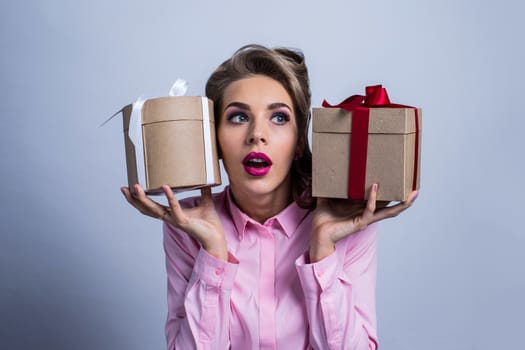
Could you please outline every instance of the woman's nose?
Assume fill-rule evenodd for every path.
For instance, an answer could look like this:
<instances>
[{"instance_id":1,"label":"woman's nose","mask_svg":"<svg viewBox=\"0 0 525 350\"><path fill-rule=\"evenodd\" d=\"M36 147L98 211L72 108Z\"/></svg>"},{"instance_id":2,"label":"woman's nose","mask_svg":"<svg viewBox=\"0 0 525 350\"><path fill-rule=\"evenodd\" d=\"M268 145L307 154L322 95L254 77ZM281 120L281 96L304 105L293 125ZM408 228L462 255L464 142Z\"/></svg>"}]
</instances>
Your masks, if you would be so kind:
<instances>
[{"instance_id":1,"label":"woman's nose","mask_svg":"<svg viewBox=\"0 0 525 350\"><path fill-rule=\"evenodd\" d=\"M262 126L260 122L254 122L251 126L246 142L249 144L267 143L267 133L263 125Z\"/></svg>"},{"instance_id":2,"label":"woman's nose","mask_svg":"<svg viewBox=\"0 0 525 350\"><path fill-rule=\"evenodd\" d=\"M266 143L266 140L263 136L259 135L252 135L254 136L250 137L248 143L251 144L256 144L260 142L262 143Z\"/></svg>"}]
</instances>

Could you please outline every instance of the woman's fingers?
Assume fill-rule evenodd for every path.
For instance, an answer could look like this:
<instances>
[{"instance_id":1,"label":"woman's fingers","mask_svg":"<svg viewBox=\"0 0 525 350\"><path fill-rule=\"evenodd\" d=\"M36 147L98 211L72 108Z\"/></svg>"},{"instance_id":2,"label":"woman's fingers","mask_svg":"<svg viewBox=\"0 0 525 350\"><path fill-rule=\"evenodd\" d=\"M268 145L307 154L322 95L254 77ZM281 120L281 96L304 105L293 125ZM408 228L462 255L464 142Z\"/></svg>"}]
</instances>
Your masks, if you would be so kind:
<instances>
[{"instance_id":1,"label":"woman's fingers","mask_svg":"<svg viewBox=\"0 0 525 350\"><path fill-rule=\"evenodd\" d=\"M150 216L157 218L162 218L165 214L165 207L154 201L149 198L146 194L142 187L137 183L134 187L136 194L135 196L146 209Z\"/></svg>"},{"instance_id":2,"label":"woman's fingers","mask_svg":"<svg viewBox=\"0 0 525 350\"><path fill-rule=\"evenodd\" d=\"M419 194L418 191L413 191L409 196L406 201L402 202L390 207L386 207L378 210L374 213L373 219L374 220L370 222L376 222L387 218L391 218L397 216L402 212L410 207L414 202Z\"/></svg>"},{"instance_id":3,"label":"woman's fingers","mask_svg":"<svg viewBox=\"0 0 525 350\"><path fill-rule=\"evenodd\" d=\"M130 189L126 187L121 187L122 192L129 203L143 214L156 218L167 221L177 226L181 227L187 224L189 219L185 212L181 207L171 188L167 185L162 186L163 191L168 201L169 206L167 207L156 202L148 197L142 187L137 183L134 187L134 193L131 193ZM202 198L202 205L206 206L213 203L212 195L210 186L201 190Z\"/></svg>"},{"instance_id":4,"label":"woman's fingers","mask_svg":"<svg viewBox=\"0 0 525 350\"><path fill-rule=\"evenodd\" d=\"M121 190L124 195L126 199L131 205L137 209L142 212L144 208L144 207L141 202L136 198L134 194L133 195L128 187L122 187Z\"/></svg>"},{"instance_id":5,"label":"woman's fingers","mask_svg":"<svg viewBox=\"0 0 525 350\"><path fill-rule=\"evenodd\" d=\"M166 185L163 185L162 187L168 201L169 205L169 210L175 221L178 225L183 225L187 222L187 218L182 209L170 186Z\"/></svg>"},{"instance_id":6,"label":"woman's fingers","mask_svg":"<svg viewBox=\"0 0 525 350\"><path fill-rule=\"evenodd\" d=\"M129 188L125 187L121 187L121 191L125 197L127 201L131 204L133 204L132 197L131 199L131 194L129 190Z\"/></svg>"},{"instance_id":7,"label":"woman's fingers","mask_svg":"<svg viewBox=\"0 0 525 350\"><path fill-rule=\"evenodd\" d=\"M374 184L370 190L366 203L362 201L353 201L349 200L341 201L330 199L318 198L313 225L316 233L315 239L328 237L334 243L347 236L355 232L361 231L371 224L378 221L396 216L411 206L419 193L415 191L410 194L406 201L390 207L384 207L388 202L377 202L378 185Z\"/></svg>"},{"instance_id":8,"label":"woman's fingers","mask_svg":"<svg viewBox=\"0 0 525 350\"><path fill-rule=\"evenodd\" d=\"M133 195L128 188L122 186L121 190L129 203L143 214L149 216L156 218L160 218L164 213L165 207L147 197L144 191L141 186L137 184L134 187L135 192Z\"/></svg>"},{"instance_id":9,"label":"woman's fingers","mask_svg":"<svg viewBox=\"0 0 525 350\"><path fill-rule=\"evenodd\" d=\"M412 191L407 199L406 203L410 206L414 203L417 198L419 194L419 191Z\"/></svg>"},{"instance_id":10,"label":"woman's fingers","mask_svg":"<svg viewBox=\"0 0 525 350\"><path fill-rule=\"evenodd\" d=\"M367 202L367 214L369 215L374 213L376 209L376 202L377 194L378 184L373 184L371 189L369 192L369 194Z\"/></svg>"}]
</instances>

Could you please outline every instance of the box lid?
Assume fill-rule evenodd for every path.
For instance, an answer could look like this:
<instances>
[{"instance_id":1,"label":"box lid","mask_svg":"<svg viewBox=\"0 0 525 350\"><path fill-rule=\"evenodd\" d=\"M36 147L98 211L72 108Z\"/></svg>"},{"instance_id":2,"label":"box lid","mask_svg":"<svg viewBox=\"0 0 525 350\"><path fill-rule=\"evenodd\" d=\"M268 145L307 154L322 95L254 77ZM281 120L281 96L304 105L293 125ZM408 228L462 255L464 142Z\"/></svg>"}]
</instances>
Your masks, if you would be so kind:
<instances>
[{"instance_id":1,"label":"box lid","mask_svg":"<svg viewBox=\"0 0 525 350\"><path fill-rule=\"evenodd\" d=\"M370 134L406 134L415 132L415 112L413 108L370 108L369 131ZM351 115L352 113L340 108L313 108L312 127L314 132L339 133L351 133ZM418 109L418 126L421 131L421 109Z\"/></svg>"},{"instance_id":2,"label":"box lid","mask_svg":"<svg viewBox=\"0 0 525 350\"><path fill-rule=\"evenodd\" d=\"M149 99L144 102L142 113L142 123L143 125L152 123L170 121L185 120L202 120L203 111L202 104L202 97L198 96L176 96L174 97L164 97ZM208 108L210 116L210 122L214 123L213 108L213 101L209 99L205 98L208 103Z\"/></svg>"}]
</instances>

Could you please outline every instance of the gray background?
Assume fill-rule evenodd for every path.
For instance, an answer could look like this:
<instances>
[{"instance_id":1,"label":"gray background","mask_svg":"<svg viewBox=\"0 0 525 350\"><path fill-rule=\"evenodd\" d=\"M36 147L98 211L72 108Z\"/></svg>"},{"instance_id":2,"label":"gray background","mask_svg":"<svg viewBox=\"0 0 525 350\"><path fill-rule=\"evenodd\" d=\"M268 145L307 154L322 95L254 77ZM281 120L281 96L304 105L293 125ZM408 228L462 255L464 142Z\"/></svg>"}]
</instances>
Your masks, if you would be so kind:
<instances>
[{"instance_id":1,"label":"gray background","mask_svg":"<svg viewBox=\"0 0 525 350\"><path fill-rule=\"evenodd\" d=\"M525 284L522 252L525 236L521 227L523 192L523 91L525 51L523 15L525 7L521 1L414 0L342 1L311 2L301 1L101 1L30 0L26 1L2 1L0 13L0 111L1 117L0 148L2 196L0 215L0 349L162 349L165 345L163 330L166 313L166 287L160 223L137 214L123 199L118 187L126 183L121 121L117 119L100 129L98 125L119 108L145 93L165 94L178 76L191 82L190 94L202 95L206 79L215 67L242 45L252 43L298 47L305 52L311 75L313 106L319 106L324 97L335 104L350 94L362 93L365 85L384 83L393 101L424 108L424 130L421 196L410 211L381 225L378 280L378 313L380 341L383 349L517 349L522 344Z\"/></svg>"}]
</instances>

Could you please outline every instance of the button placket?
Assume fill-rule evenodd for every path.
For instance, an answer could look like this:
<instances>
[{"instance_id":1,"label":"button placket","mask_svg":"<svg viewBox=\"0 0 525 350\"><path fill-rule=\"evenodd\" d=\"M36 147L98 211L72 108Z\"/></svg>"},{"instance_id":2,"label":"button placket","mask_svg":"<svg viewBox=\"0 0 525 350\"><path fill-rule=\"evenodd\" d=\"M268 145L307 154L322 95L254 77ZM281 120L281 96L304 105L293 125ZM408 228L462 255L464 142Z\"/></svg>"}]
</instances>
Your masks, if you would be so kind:
<instances>
[{"instance_id":1,"label":"button placket","mask_svg":"<svg viewBox=\"0 0 525 350\"><path fill-rule=\"evenodd\" d=\"M275 294L275 239L272 230L273 218L259 228L260 253L259 261L260 265L259 288L259 320L260 348L275 348L276 339L275 338L276 331L275 326L275 309L276 305Z\"/></svg>"}]
</instances>

